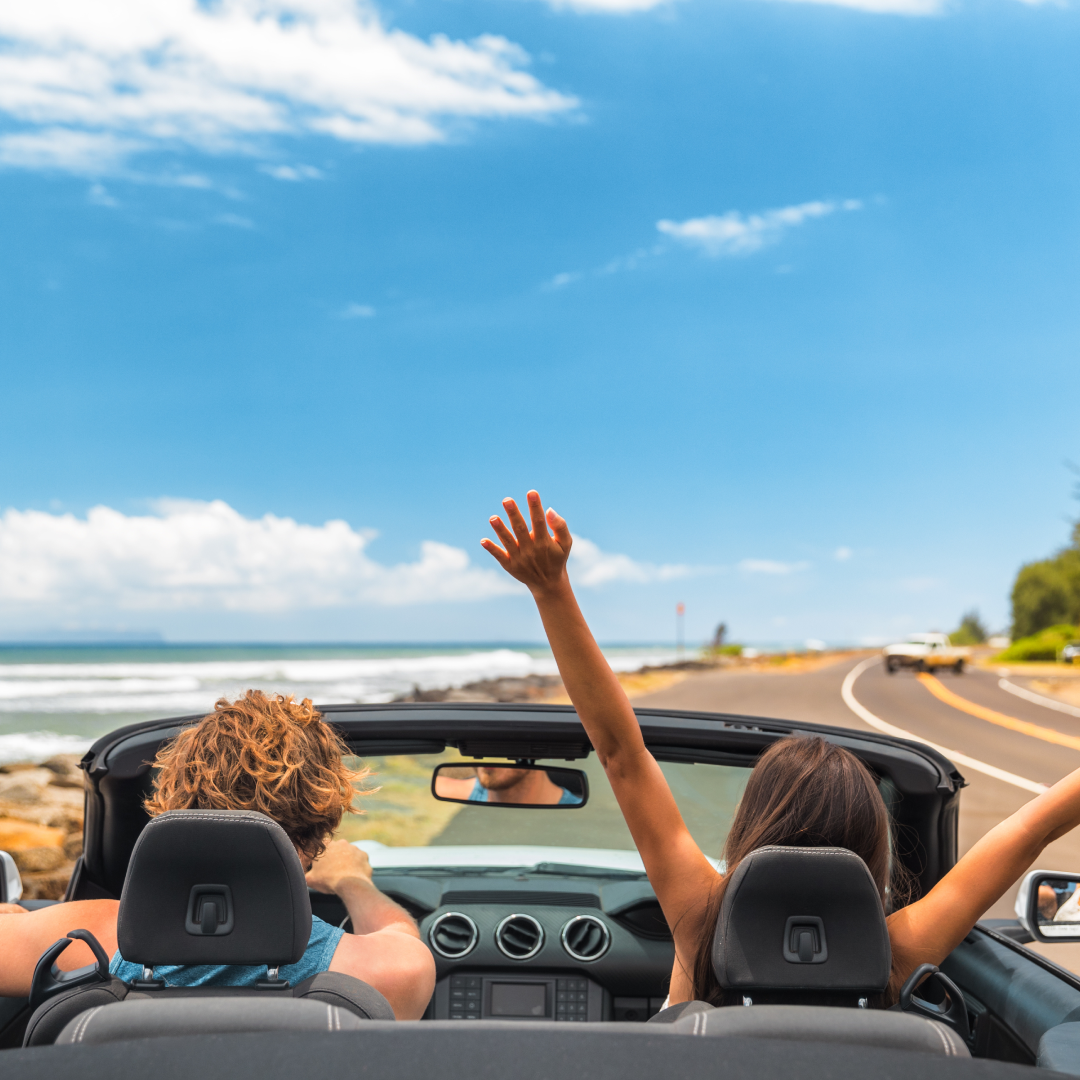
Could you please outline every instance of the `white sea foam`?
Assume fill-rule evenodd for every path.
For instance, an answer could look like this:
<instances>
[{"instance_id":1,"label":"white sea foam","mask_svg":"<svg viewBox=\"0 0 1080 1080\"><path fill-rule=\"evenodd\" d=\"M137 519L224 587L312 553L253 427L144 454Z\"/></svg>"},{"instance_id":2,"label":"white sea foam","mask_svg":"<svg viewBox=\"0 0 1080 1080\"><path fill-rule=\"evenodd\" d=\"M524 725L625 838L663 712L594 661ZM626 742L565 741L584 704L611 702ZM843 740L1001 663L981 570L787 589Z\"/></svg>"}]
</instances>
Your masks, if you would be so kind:
<instances>
[{"instance_id":1,"label":"white sea foam","mask_svg":"<svg viewBox=\"0 0 1080 1080\"><path fill-rule=\"evenodd\" d=\"M308 697L320 703L380 703L418 687L423 690L459 686L485 679L556 673L553 658L505 648L465 653L346 658L205 660L97 663L36 663L0 664L0 713L80 714L153 713L164 717L208 710L219 697L237 696L250 687ZM670 649L614 650L608 658L617 670L634 670L645 664L671 661Z\"/></svg>"},{"instance_id":2,"label":"white sea foam","mask_svg":"<svg viewBox=\"0 0 1080 1080\"><path fill-rule=\"evenodd\" d=\"M47 731L0 735L0 764L18 761L30 761L39 762L61 753L83 753L90 747L92 740L70 735L62 735Z\"/></svg>"}]
</instances>

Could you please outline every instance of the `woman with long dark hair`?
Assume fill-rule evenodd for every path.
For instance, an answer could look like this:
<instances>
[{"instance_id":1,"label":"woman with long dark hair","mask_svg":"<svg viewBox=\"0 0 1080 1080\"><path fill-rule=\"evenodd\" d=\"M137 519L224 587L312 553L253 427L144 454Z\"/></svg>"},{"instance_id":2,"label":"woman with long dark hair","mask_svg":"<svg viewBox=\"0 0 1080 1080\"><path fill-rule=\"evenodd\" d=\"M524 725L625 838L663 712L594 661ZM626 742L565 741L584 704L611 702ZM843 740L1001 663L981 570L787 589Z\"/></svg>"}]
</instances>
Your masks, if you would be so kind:
<instances>
[{"instance_id":1,"label":"woman with long dark hair","mask_svg":"<svg viewBox=\"0 0 1080 1080\"><path fill-rule=\"evenodd\" d=\"M503 546L485 538L482 544L506 571L529 588L540 614L566 688L610 782L673 935L676 953L670 992L671 1004L694 998L716 1004L729 1004L712 971L711 954L717 914L730 873L752 850L769 845L843 847L862 857L877 885L887 917L893 969L881 1006L894 1003L906 978L922 963L940 964L1049 843L1080 824L1080 770L1074 772L988 832L926 896L907 905L901 866L891 856L893 826L872 775L853 754L820 738L786 738L763 753L752 772L725 844L726 875L719 875L691 837L659 765L646 748L632 707L592 636L575 599L565 568L572 542L566 521L530 491L527 497L531 528L512 498L502 501L509 525L496 516L489 520Z\"/></svg>"}]
</instances>

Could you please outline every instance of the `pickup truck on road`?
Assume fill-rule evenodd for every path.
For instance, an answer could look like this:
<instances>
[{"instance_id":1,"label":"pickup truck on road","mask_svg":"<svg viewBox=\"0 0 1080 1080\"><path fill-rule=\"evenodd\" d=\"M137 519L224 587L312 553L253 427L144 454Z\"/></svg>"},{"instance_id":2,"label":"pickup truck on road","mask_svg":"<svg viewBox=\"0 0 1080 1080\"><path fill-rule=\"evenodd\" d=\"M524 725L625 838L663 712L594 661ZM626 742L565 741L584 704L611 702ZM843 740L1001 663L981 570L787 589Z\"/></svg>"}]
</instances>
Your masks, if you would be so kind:
<instances>
[{"instance_id":1,"label":"pickup truck on road","mask_svg":"<svg viewBox=\"0 0 1080 1080\"><path fill-rule=\"evenodd\" d=\"M910 634L905 642L888 646L883 649L884 662L887 673L892 674L905 666L920 671L931 671L949 667L957 674L962 674L970 651L965 648L951 646L948 635L940 633Z\"/></svg>"}]
</instances>

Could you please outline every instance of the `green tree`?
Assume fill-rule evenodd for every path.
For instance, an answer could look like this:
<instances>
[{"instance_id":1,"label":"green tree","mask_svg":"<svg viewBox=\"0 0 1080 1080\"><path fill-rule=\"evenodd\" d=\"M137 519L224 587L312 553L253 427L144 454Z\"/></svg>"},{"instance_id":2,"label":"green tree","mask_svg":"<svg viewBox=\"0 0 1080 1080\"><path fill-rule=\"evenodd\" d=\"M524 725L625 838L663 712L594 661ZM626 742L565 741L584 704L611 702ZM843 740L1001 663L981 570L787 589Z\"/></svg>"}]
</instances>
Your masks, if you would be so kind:
<instances>
[{"instance_id":1,"label":"green tree","mask_svg":"<svg viewBox=\"0 0 1080 1080\"><path fill-rule=\"evenodd\" d=\"M1012 635L1014 639L1028 637L1054 625L1080 623L1080 547L1074 546L1066 549L1053 558L1025 564L1018 573L1012 591Z\"/></svg>"},{"instance_id":2,"label":"green tree","mask_svg":"<svg viewBox=\"0 0 1080 1080\"><path fill-rule=\"evenodd\" d=\"M987 630L979 615L978 610L972 609L963 615L958 629L950 635L951 644L961 646L981 644L985 642L988 635Z\"/></svg>"}]
</instances>

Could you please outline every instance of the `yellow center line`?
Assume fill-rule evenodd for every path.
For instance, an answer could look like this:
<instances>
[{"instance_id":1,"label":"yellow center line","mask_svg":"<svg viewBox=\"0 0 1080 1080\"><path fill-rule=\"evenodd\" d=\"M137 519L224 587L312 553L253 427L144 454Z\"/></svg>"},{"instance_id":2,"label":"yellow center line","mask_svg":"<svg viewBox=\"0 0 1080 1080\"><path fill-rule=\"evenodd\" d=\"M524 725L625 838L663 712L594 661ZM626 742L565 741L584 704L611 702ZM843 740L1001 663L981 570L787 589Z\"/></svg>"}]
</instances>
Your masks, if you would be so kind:
<instances>
[{"instance_id":1,"label":"yellow center line","mask_svg":"<svg viewBox=\"0 0 1080 1080\"><path fill-rule=\"evenodd\" d=\"M1051 743L1068 747L1075 750L1080 750L1080 737L1071 736L1053 729L1022 720L972 702L958 695L946 687L934 676L920 672L917 677L932 694L947 705L996 725Z\"/></svg>"}]
</instances>

